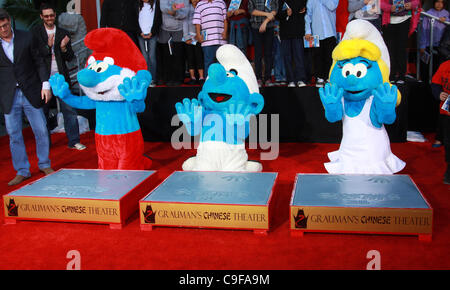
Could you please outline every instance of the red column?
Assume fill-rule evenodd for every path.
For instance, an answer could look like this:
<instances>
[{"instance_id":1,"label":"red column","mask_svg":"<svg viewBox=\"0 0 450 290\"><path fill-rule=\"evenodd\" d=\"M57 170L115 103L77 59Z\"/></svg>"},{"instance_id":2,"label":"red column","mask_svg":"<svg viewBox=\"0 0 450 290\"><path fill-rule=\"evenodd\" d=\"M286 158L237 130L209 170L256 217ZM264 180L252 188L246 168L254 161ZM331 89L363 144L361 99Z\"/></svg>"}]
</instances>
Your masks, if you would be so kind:
<instances>
[{"instance_id":1,"label":"red column","mask_svg":"<svg viewBox=\"0 0 450 290\"><path fill-rule=\"evenodd\" d=\"M81 13L86 23L87 29L88 32L98 27L96 1L90 0L81 0ZM101 0L102 4L103 0Z\"/></svg>"}]
</instances>

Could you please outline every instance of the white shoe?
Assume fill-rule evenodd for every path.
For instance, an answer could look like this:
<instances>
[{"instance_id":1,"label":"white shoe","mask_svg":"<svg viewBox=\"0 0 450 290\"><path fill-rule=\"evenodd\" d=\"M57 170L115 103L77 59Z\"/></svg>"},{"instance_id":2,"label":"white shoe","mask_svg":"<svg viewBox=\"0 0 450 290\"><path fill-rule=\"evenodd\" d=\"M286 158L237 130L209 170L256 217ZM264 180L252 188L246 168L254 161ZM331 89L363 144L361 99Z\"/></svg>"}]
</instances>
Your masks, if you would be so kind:
<instances>
[{"instance_id":1,"label":"white shoe","mask_svg":"<svg viewBox=\"0 0 450 290\"><path fill-rule=\"evenodd\" d=\"M86 146L80 143L76 143L76 144L68 148L74 149L81 150L87 149L86 148Z\"/></svg>"},{"instance_id":2,"label":"white shoe","mask_svg":"<svg viewBox=\"0 0 450 290\"><path fill-rule=\"evenodd\" d=\"M288 87L296 87L295 83L293 82L289 82Z\"/></svg>"},{"instance_id":3,"label":"white shoe","mask_svg":"<svg viewBox=\"0 0 450 290\"><path fill-rule=\"evenodd\" d=\"M317 78L316 83L316 87L323 87L325 82L324 81L323 79L319 78Z\"/></svg>"},{"instance_id":4,"label":"white shoe","mask_svg":"<svg viewBox=\"0 0 450 290\"><path fill-rule=\"evenodd\" d=\"M297 86L300 87L305 87L306 85L303 81L299 81L298 83L297 81Z\"/></svg>"}]
</instances>

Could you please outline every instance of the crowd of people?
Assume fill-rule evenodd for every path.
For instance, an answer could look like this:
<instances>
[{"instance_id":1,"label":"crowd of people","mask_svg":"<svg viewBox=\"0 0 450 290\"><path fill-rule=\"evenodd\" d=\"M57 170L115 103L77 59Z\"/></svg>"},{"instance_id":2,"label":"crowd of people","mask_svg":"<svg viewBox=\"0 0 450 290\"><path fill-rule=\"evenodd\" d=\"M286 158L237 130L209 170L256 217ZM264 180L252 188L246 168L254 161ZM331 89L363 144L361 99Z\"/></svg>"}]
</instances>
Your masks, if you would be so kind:
<instances>
[{"instance_id":1,"label":"crowd of people","mask_svg":"<svg viewBox=\"0 0 450 290\"><path fill-rule=\"evenodd\" d=\"M331 64L331 53L343 34L336 29L337 13L339 7L344 8L348 14L346 22L356 19L364 19L370 22L381 31L391 55L391 79L393 83L404 84L407 70L407 48L408 38L416 29L419 22L421 4L419 0L243 0L138 0L134 1L114 0L104 0L102 6L101 27L114 27L124 30L139 46L146 58L154 80L153 85L162 85L175 86L183 84L202 84L207 75L209 65L215 61L215 52L220 45L227 43L235 44L247 55L254 65L254 71L260 86L287 85L291 87L302 87L311 83L321 88L326 82ZM440 17L443 23L448 17L445 0L435 0L431 11ZM428 32L425 27L421 36L421 53L425 50ZM442 33L436 33L434 40L438 41ZM445 25L441 23L438 26L441 32Z\"/></svg>"},{"instance_id":2,"label":"crowd of people","mask_svg":"<svg viewBox=\"0 0 450 290\"><path fill-rule=\"evenodd\" d=\"M209 66L214 63L216 50L224 43L235 44L253 62L256 77L260 86L286 85L290 87L302 87L312 83L321 88L326 83L332 61L332 51L343 35L336 30L337 10L344 5L348 14L347 22L356 19L365 19L381 31L390 53L391 71L391 83L404 84L407 62L407 39L417 27L420 16L419 9L421 4L419 0L212 0L104 0L101 9L100 27L116 27L127 33L140 49L146 60L153 79L151 86L158 85L177 86L183 84L202 84L207 76ZM53 7L43 3L40 10L42 22L25 35L13 33L10 17L5 10L0 11L0 22L1 42L7 58L0 59L7 66L14 62L12 39L16 37L27 39L31 36L33 40L23 44L39 46L37 50L30 50L28 59L39 65L31 67L31 62L13 66L8 71L2 70L0 89L8 94L0 103L5 119L7 131L11 138L10 144L14 167L19 174L9 184L18 184L30 176L29 167L22 136L17 125L23 108L36 136L38 150L39 166L46 174L51 172L48 150L50 145L49 130L41 130L42 124L48 116L48 103L50 91L47 81L50 76L58 72L70 81L65 63L74 58L70 37L67 31L55 25L56 13ZM419 48L422 55L437 50L434 72L450 57L450 31L444 23L450 21L445 0L434 0L432 9L426 11L440 19L434 27L434 37L431 44L429 39L430 27L428 17L422 23ZM87 148L80 142L75 110L63 102L59 102L63 113L69 148L80 150ZM33 71L26 81L13 78L17 69ZM435 145L448 142L439 132ZM444 120L439 127L438 132L449 130ZM441 93L436 95L442 102L445 95Z\"/></svg>"}]
</instances>

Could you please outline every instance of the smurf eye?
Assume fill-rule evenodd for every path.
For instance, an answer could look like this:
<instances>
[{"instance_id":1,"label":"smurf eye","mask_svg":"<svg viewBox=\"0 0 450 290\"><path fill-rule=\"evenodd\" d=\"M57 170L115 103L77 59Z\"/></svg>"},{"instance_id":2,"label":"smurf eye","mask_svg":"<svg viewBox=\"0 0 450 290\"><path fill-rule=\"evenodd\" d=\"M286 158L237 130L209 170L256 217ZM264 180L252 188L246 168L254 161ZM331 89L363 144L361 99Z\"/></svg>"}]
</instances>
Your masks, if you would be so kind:
<instances>
[{"instance_id":1,"label":"smurf eye","mask_svg":"<svg viewBox=\"0 0 450 290\"><path fill-rule=\"evenodd\" d=\"M354 74L357 78L361 78L365 76L367 73L367 67L363 63L359 63L354 66Z\"/></svg>"},{"instance_id":2,"label":"smurf eye","mask_svg":"<svg viewBox=\"0 0 450 290\"><path fill-rule=\"evenodd\" d=\"M107 70L109 66L108 64L104 62L101 62L97 64L95 68L92 69L98 73L101 73Z\"/></svg>"},{"instance_id":3,"label":"smurf eye","mask_svg":"<svg viewBox=\"0 0 450 290\"><path fill-rule=\"evenodd\" d=\"M354 64L349 63L345 64L342 68L342 74L344 78L348 77L351 73L352 75L354 71L354 66L352 65Z\"/></svg>"},{"instance_id":4,"label":"smurf eye","mask_svg":"<svg viewBox=\"0 0 450 290\"><path fill-rule=\"evenodd\" d=\"M227 77L234 77L236 74L232 71L227 71L226 73Z\"/></svg>"},{"instance_id":5,"label":"smurf eye","mask_svg":"<svg viewBox=\"0 0 450 290\"><path fill-rule=\"evenodd\" d=\"M233 69L230 69L230 72L237 76L238 74L237 70Z\"/></svg>"}]
</instances>

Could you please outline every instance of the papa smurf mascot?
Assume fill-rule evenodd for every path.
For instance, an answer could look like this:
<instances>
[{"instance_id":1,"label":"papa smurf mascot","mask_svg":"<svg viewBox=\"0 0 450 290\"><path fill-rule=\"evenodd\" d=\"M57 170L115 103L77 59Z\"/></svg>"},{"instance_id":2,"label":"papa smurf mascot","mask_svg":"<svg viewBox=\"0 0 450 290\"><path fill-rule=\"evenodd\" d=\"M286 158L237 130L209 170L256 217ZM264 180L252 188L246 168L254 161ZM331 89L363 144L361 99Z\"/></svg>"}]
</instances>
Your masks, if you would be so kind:
<instances>
[{"instance_id":1,"label":"papa smurf mascot","mask_svg":"<svg viewBox=\"0 0 450 290\"><path fill-rule=\"evenodd\" d=\"M328 154L330 162L325 164L326 171L333 174L393 174L403 169L406 164L391 152L389 138L383 124L392 124L396 118L395 108L400 103L401 97L397 87L389 83L390 62L388 50L378 30L371 24L364 20L354 20L348 24L343 39L334 50L332 55L333 63L330 72L330 83L319 90L320 97L325 110L325 117L329 122L343 121L343 136L339 150Z\"/></svg>"},{"instance_id":2,"label":"papa smurf mascot","mask_svg":"<svg viewBox=\"0 0 450 290\"><path fill-rule=\"evenodd\" d=\"M87 62L87 67L77 73L77 79L86 96L76 96L71 94L68 85L65 81L63 76L56 74L49 79L54 94L71 106L81 109L96 109L96 121L95 138L98 157L98 168L103 169L137 170L149 168L152 161L144 156L144 143L138 120L137 113L144 112L147 89L151 81L151 75L147 70L147 66L145 60L137 47L127 35L120 30L112 28L100 28L88 33L85 38L85 45L93 51Z\"/></svg>"},{"instance_id":3,"label":"papa smurf mascot","mask_svg":"<svg viewBox=\"0 0 450 290\"><path fill-rule=\"evenodd\" d=\"M217 62L209 66L207 78L198 97L191 100L187 98L176 104L176 110L180 119L186 127L188 132L191 136L201 135L200 143L197 149L197 154L184 162L182 166L183 170L214 171L262 171L262 166L259 162L249 161L245 146L245 140L249 133L249 121L251 116L260 113L264 105L264 98L259 92L257 81L252 68L245 55L236 47L230 44L220 46L216 53Z\"/></svg>"}]
</instances>

